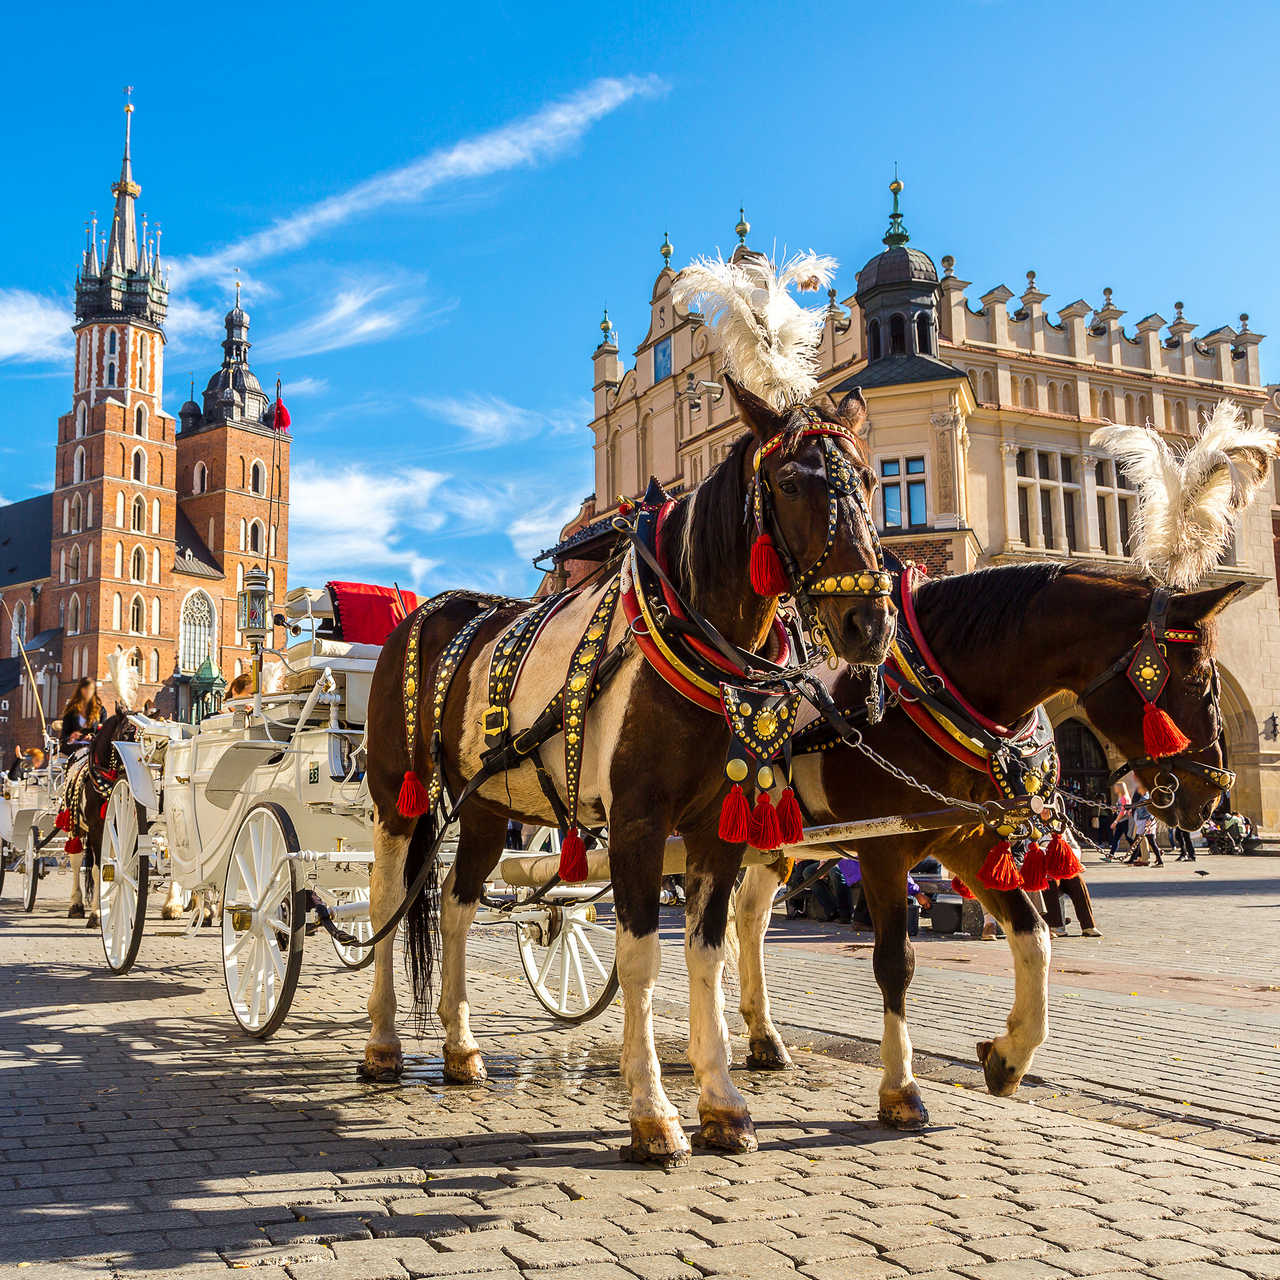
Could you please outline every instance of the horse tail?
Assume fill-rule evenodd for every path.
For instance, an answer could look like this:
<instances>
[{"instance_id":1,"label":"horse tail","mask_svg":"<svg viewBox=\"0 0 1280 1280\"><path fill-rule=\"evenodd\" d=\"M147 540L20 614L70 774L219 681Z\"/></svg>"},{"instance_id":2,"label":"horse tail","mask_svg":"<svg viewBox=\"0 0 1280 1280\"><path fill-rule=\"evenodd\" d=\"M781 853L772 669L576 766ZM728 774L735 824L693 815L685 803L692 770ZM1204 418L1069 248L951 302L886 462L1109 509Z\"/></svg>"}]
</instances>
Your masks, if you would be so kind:
<instances>
[{"instance_id":1,"label":"horse tail","mask_svg":"<svg viewBox=\"0 0 1280 1280\"><path fill-rule=\"evenodd\" d=\"M404 919L405 955L413 992L413 1015L417 1032L420 1036L425 1033L431 1014L430 1003L436 956L439 940L439 915L440 899L439 878L433 869L426 877L421 891L409 906ZM437 807L418 819L411 835L404 866L405 885L411 886L428 859L434 863L437 853L437 837L440 814Z\"/></svg>"}]
</instances>

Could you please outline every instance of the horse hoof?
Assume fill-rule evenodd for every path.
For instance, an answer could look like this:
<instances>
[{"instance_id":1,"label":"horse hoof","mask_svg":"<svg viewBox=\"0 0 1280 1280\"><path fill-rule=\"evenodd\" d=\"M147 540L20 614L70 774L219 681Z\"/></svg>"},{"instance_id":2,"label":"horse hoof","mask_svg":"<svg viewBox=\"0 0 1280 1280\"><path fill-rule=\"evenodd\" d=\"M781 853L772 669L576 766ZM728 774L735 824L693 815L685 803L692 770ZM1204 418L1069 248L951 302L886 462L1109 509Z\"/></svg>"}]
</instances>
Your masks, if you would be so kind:
<instances>
[{"instance_id":1,"label":"horse hoof","mask_svg":"<svg viewBox=\"0 0 1280 1280\"><path fill-rule=\"evenodd\" d=\"M689 1163L691 1150L677 1119L663 1120L652 1117L631 1120L631 1143L620 1149L620 1159L633 1163L657 1165L665 1169L683 1167Z\"/></svg>"},{"instance_id":2,"label":"horse hoof","mask_svg":"<svg viewBox=\"0 0 1280 1280\"><path fill-rule=\"evenodd\" d=\"M399 1079L404 1069L403 1054L397 1045L392 1048L381 1048L367 1047L363 1061L359 1065L357 1071L358 1078L366 1082L380 1083L393 1082Z\"/></svg>"},{"instance_id":3,"label":"horse hoof","mask_svg":"<svg viewBox=\"0 0 1280 1280\"><path fill-rule=\"evenodd\" d=\"M988 1091L993 1095L1003 1097L1011 1096L1016 1090L1020 1082L1021 1076L1003 1057L991 1041L982 1041L977 1044L977 1056L983 1068Z\"/></svg>"},{"instance_id":4,"label":"horse hoof","mask_svg":"<svg viewBox=\"0 0 1280 1280\"><path fill-rule=\"evenodd\" d=\"M182 915L181 910L175 907L166 906L162 908L161 918L168 921L180 919Z\"/></svg>"},{"instance_id":5,"label":"horse hoof","mask_svg":"<svg viewBox=\"0 0 1280 1280\"><path fill-rule=\"evenodd\" d=\"M757 1151L759 1145L750 1116L745 1113L720 1112L708 1112L702 1117L700 1129L692 1137L693 1146L699 1149L741 1154Z\"/></svg>"},{"instance_id":6,"label":"horse hoof","mask_svg":"<svg viewBox=\"0 0 1280 1280\"><path fill-rule=\"evenodd\" d=\"M443 1076L446 1083L464 1085L479 1084L487 1080L487 1073L481 1052L478 1048L465 1051L445 1049L444 1054Z\"/></svg>"},{"instance_id":7,"label":"horse hoof","mask_svg":"<svg viewBox=\"0 0 1280 1280\"><path fill-rule=\"evenodd\" d=\"M878 1115L881 1123L890 1128L906 1131L925 1129L929 1123L929 1115L917 1088L910 1088L884 1092L880 1095Z\"/></svg>"},{"instance_id":8,"label":"horse hoof","mask_svg":"<svg viewBox=\"0 0 1280 1280\"><path fill-rule=\"evenodd\" d=\"M67 913L68 918L76 919L77 918L84 918L86 914L83 904L77 903L70 906Z\"/></svg>"},{"instance_id":9,"label":"horse hoof","mask_svg":"<svg viewBox=\"0 0 1280 1280\"><path fill-rule=\"evenodd\" d=\"M745 1066L750 1070L765 1070L782 1071L794 1069L794 1064L785 1046L780 1039L761 1038L751 1040Z\"/></svg>"},{"instance_id":10,"label":"horse hoof","mask_svg":"<svg viewBox=\"0 0 1280 1280\"><path fill-rule=\"evenodd\" d=\"M86 928L93 929L99 927L100 920L97 912L93 912L87 916L85 922Z\"/></svg>"}]
</instances>

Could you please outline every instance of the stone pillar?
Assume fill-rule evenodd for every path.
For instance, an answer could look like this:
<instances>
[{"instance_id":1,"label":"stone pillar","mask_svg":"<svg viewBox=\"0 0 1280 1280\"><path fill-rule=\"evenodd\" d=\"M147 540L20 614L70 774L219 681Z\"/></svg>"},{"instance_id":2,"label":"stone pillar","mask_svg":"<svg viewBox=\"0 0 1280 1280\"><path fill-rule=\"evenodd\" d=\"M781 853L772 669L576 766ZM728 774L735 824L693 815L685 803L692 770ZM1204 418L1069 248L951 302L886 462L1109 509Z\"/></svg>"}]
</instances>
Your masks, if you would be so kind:
<instances>
[{"instance_id":1,"label":"stone pillar","mask_svg":"<svg viewBox=\"0 0 1280 1280\"><path fill-rule=\"evenodd\" d=\"M1083 455L1080 460L1082 476L1081 481L1081 501L1083 508L1084 545L1086 553L1091 556L1101 554L1100 532L1098 519L1097 500L1096 468L1098 459L1091 455Z\"/></svg>"},{"instance_id":2,"label":"stone pillar","mask_svg":"<svg viewBox=\"0 0 1280 1280\"><path fill-rule=\"evenodd\" d=\"M1005 549L1022 549L1026 546L1021 539L1018 511L1018 477L1016 471L1016 455L1019 447L1014 443L1007 441L1001 444L1002 468L1004 485Z\"/></svg>"},{"instance_id":3,"label":"stone pillar","mask_svg":"<svg viewBox=\"0 0 1280 1280\"><path fill-rule=\"evenodd\" d=\"M960 478L963 474L963 461L959 455L960 414L954 408L931 416L931 424L934 429L934 460L935 464L933 525L941 529L954 529L963 526L962 498L960 491Z\"/></svg>"}]
</instances>

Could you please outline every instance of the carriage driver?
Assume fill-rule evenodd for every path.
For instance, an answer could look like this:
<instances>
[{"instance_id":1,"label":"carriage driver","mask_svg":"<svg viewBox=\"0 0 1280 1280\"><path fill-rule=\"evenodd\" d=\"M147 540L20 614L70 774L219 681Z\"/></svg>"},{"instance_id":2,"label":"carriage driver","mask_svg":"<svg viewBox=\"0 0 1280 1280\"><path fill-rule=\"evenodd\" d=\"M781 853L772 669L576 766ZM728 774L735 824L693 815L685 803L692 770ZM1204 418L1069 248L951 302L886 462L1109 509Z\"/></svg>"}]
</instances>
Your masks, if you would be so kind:
<instances>
[{"instance_id":1,"label":"carriage driver","mask_svg":"<svg viewBox=\"0 0 1280 1280\"><path fill-rule=\"evenodd\" d=\"M97 694L96 681L89 676L80 680L74 693L64 709L59 738L62 754L69 756L77 754L89 746L102 720L102 704Z\"/></svg>"}]
</instances>

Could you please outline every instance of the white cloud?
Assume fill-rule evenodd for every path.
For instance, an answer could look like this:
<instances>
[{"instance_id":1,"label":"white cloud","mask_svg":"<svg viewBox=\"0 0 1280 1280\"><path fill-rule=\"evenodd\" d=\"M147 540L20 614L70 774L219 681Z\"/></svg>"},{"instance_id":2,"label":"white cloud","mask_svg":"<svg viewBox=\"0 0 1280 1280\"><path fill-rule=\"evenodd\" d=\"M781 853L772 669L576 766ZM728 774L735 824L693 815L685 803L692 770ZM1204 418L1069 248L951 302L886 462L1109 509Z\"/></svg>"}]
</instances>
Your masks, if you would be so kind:
<instances>
[{"instance_id":1,"label":"white cloud","mask_svg":"<svg viewBox=\"0 0 1280 1280\"><path fill-rule=\"evenodd\" d=\"M563 500L550 500L534 509L527 510L508 525L506 531L518 556L525 562L531 562L536 554L553 546L559 541L561 530L581 509L581 500Z\"/></svg>"},{"instance_id":2,"label":"white cloud","mask_svg":"<svg viewBox=\"0 0 1280 1280\"><path fill-rule=\"evenodd\" d=\"M329 386L328 381L323 378L309 376L287 381L285 385L285 390L290 397L303 397L327 393Z\"/></svg>"},{"instance_id":3,"label":"white cloud","mask_svg":"<svg viewBox=\"0 0 1280 1280\"><path fill-rule=\"evenodd\" d=\"M423 541L442 527L447 517L434 498L447 475L417 467L380 475L354 464L330 468L306 460L292 468L290 504L290 578L297 585L310 585L347 577L387 582L393 579L417 590L439 561L422 554Z\"/></svg>"},{"instance_id":4,"label":"white cloud","mask_svg":"<svg viewBox=\"0 0 1280 1280\"><path fill-rule=\"evenodd\" d=\"M71 310L50 298L21 289L0 289L0 361L61 361L71 358L73 343L70 329L74 319Z\"/></svg>"},{"instance_id":5,"label":"white cloud","mask_svg":"<svg viewBox=\"0 0 1280 1280\"><path fill-rule=\"evenodd\" d=\"M165 321L165 335L174 347L204 347L217 335L223 333L223 314L212 307L204 306L183 296L171 295Z\"/></svg>"},{"instance_id":6,"label":"white cloud","mask_svg":"<svg viewBox=\"0 0 1280 1280\"><path fill-rule=\"evenodd\" d=\"M276 360L306 356L384 339L400 331L421 315L422 297L397 296L402 281L385 281L380 283L352 283L340 288L323 310L310 318L271 337L261 348L260 355ZM429 314L435 316L451 309L454 304L445 304Z\"/></svg>"},{"instance_id":7,"label":"white cloud","mask_svg":"<svg viewBox=\"0 0 1280 1280\"><path fill-rule=\"evenodd\" d=\"M466 447L491 448L547 432L560 434L583 427L592 418L589 406L583 400L568 408L547 413L514 405L499 396L471 394L463 397L417 397L415 403L430 416L460 429L467 437L459 443Z\"/></svg>"},{"instance_id":8,"label":"white cloud","mask_svg":"<svg viewBox=\"0 0 1280 1280\"><path fill-rule=\"evenodd\" d=\"M323 232L384 206L415 202L446 185L537 164L562 153L582 137L591 126L635 97L659 93L664 87L656 77L599 78L580 91L505 126L434 151L398 168L374 177L275 222L271 226L206 255L182 259L175 265L182 280L229 275L235 266L301 248Z\"/></svg>"}]
</instances>

